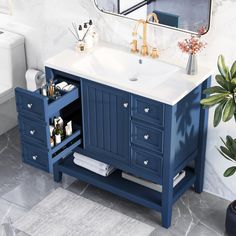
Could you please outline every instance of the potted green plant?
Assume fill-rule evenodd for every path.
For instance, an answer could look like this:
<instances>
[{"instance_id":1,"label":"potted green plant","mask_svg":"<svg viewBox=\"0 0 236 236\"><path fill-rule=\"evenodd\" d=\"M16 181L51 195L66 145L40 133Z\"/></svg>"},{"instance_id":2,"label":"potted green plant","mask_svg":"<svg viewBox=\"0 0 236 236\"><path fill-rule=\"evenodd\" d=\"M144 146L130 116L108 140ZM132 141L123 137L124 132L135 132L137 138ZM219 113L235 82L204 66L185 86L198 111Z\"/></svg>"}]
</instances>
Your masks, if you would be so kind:
<instances>
[{"instance_id":1,"label":"potted green plant","mask_svg":"<svg viewBox=\"0 0 236 236\"><path fill-rule=\"evenodd\" d=\"M220 74L216 75L215 79L218 84L219 85L208 88L203 92L208 95L210 95L206 98L201 100L201 104L203 105L203 108L215 107L214 118L214 122L213 120L214 127L218 126L221 121L226 122L234 118L236 123L236 60L230 69L226 66L224 58L222 55L220 55L217 63ZM236 138L234 139L228 135L225 140L221 138L223 144L218 149L219 153L225 158L232 163L232 167L231 167L224 171L224 176L227 177L233 176L236 172ZM229 236L236 236L236 200L229 205L227 210L225 227L227 232Z\"/></svg>"}]
</instances>

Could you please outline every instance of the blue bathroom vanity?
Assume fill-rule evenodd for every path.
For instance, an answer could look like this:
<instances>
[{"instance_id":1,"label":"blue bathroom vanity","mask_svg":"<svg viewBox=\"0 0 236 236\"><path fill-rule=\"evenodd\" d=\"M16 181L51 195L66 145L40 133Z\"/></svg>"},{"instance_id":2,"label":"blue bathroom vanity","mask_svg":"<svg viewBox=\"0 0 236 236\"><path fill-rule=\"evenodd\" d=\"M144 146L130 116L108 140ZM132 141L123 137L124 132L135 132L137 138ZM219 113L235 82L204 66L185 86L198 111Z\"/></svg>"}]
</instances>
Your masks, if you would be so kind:
<instances>
[{"instance_id":1,"label":"blue bathroom vanity","mask_svg":"<svg viewBox=\"0 0 236 236\"><path fill-rule=\"evenodd\" d=\"M102 71L101 64L103 60L93 55L96 50L105 50L100 48L80 56L72 50L68 50L48 60L46 64L46 74L47 80L53 79L56 83L62 81L68 81L77 87L71 91L66 93L54 102L49 102L47 98L40 95L39 91L31 92L20 88L16 89L17 108L19 115L19 123L22 146L22 157L24 162L52 173L56 182L61 181L63 173L70 175L88 183L155 210L162 213L162 225L167 228L171 225L172 206L192 185L197 193L201 193L203 189L204 168L207 130L208 110L203 110L199 103L200 99L205 97L202 91L210 85L210 71L206 69L201 69L198 76L187 76L181 68L173 72L171 81L167 83L165 81L153 88L137 85L133 82L127 80L126 85L122 80L124 73L121 66L121 73L114 71L114 77L120 77L119 82L109 80L109 72L100 77ZM72 120L74 128L73 134L58 145L52 148L50 147L49 120L56 115L60 115L65 120ZM108 177L103 177L74 164L73 159L73 152L77 152L113 166L118 169ZM122 171L161 185L163 192L158 192L125 179L121 175ZM182 181L173 188L173 178L183 169L187 172ZM117 53L116 58L116 67L112 63L109 67L109 57L106 62L108 68L118 69L121 62ZM131 55L131 60L137 61L137 66L142 66L138 61L138 56ZM144 59L143 64L156 63L148 59ZM86 66L92 66L86 76ZM149 87L154 81L146 79ZM142 76L136 75L142 83ZM96 57L96 64L92 62ZM79 69L83 64L83 71ZM129 53L125 54L129 58ZM97 63L100 67L96 68Z\"/></svg>"}]
</instances>

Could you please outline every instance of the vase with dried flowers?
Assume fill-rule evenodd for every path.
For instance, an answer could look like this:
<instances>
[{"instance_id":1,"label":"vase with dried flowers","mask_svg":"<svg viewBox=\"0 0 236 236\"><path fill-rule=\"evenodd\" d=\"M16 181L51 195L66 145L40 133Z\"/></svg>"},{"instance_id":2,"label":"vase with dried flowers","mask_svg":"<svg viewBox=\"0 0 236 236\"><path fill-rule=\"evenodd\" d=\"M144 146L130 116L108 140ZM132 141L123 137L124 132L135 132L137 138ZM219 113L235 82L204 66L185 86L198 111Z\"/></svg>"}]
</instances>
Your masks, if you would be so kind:
<instances>
[{"instance_id":1,"label":"vase with dried flowers","mask_svg":"<svg viewBox=\"0 0 236 236\"><path fill-rule=\"evenodd\" d=\"M205 42L201 41L201 36L206 32L204 31L202 26L198 31L198 35L191 35L191 37L184 40L185 41L179 42L178 41L178 46L183 53L185 53L189 54L189 57L186 69L187 74L192 75L196 75L198 70L196 54L200 52L203 48L205 48L207 44Z\"/></svg>"}]
</instances>

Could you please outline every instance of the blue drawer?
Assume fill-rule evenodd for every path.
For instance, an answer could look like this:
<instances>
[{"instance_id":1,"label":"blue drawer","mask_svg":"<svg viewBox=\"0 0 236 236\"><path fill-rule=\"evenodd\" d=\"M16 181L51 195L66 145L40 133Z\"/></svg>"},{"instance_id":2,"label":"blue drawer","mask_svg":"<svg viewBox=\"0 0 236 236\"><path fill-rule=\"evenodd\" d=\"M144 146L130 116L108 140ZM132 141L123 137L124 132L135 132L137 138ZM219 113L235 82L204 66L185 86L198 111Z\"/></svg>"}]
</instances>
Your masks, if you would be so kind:
<instances>
[{"instance_id":1,"label":"blue drawer","mask_svg":"<svg viewBox=\"0 0 236 236\"><path fill-rule=\"evenodd\" d=\"M19 113L24 114L30 117L33 117L37 119L46 120L54 114L74 101L79 98L79 90L80 89L76 88L69 92L64 92L62 96L58 99L50 103L48 98L41 95L37 89L35 92L33 92L20 88L16 88L15 92L16 96L16 99L17 109Z\"/></svg>"},{"instance_id":2,"label":"blue drawer","mask_svg":"<svg viewBox=\"0 0 236 236\"><path fill-rule=\"evenodd\" d=\"M131 122L131 141L132 143L145 148L151 151L161 153L159 154L163 154L163 139L164 135L162 130L152 127L154 126L146 125L143 123L132 121Z\"/></svg>"},{"instance_id":3,"label":"blue drawer","mask_svg":"<svg viewBox=\"0 0 236 236\"><path fill-rule=\"evenodd\" d=\"M42 169L48 171L48 155L47 150L43 150L43 149L32 145L25 142L23 142L22 146L22 150L23 158L24 162L31 165Z\"/></svg>"},{"instance_id":4,"label":"blue drawer","mask_svg":"<svg viewBox=\"0 0 236 236\"><path fill-rule=\"evenodd\" d=\"M16 101L18 113L27 115L30 117L34 117L40 119L45 119L45 110L47 103L47 99L42 96L38 93L29 91L21 88L17 88L15 89Z\"/></svg>"},{"instance_id":5,"label":"blue drawer","mask_svg":"<svg viewBox=\"0 0 236 236\"><path fill-rule=\"evenodd\" d=\"M133 147L131 153L131 168L135 170L136 172L136 176L138 173L139 177L149 178L149 174L150 175L160 178L162 177L162 164L163 160L160 156L152 154L148 152L146 152L139 148L135 147Z\"/></svg>"},{"instance_id":6,"label":"blue drawer","mask_svg":"<svg viewBox=\"0 0 236 236\"><path fill-rule=\"evenodd\" d=\"M46 147L48 147L47 136L48 136L47 131L48 127L47 129L46 123L43 122L39 120L33 120L28 118L24 116L19 116L19 119L20 131L22 139L34 144L39 145Z\"/></svg>"},{"instance_id":7,"label":"blue drawer","mask_svg":"<svg viewBox=\"0 0 236 236\"><path fill-rule=\"evenodd\" d=\"M163 127L164 125L164 104L149 99L134 95L132 95L132 117L135 118L149 122L155 125L157 125Z\"/></svg>"}]
</instances>

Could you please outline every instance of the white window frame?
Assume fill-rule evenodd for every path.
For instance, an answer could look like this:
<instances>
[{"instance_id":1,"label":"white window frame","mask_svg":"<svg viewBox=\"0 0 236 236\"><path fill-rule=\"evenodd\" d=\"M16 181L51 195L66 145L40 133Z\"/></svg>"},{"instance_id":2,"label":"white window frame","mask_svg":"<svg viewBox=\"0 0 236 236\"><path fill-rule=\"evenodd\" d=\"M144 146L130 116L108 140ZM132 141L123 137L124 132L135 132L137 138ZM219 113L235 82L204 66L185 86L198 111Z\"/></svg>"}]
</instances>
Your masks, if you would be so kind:
<instances>
[{"instance_id":1,"label":"white window frame","mask_svg":"<svg viewBox=\"0 0 236 236\"><path fill-rule=\"evenodd\" d=\"M6 5L0 4L0 14L6 14L11 15L12 13L12 0L7 0L6 3Z\"/></svg>"}]
</instances>

